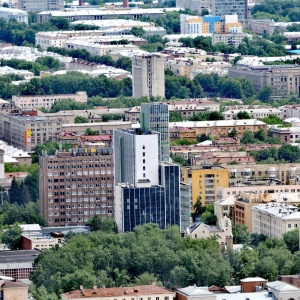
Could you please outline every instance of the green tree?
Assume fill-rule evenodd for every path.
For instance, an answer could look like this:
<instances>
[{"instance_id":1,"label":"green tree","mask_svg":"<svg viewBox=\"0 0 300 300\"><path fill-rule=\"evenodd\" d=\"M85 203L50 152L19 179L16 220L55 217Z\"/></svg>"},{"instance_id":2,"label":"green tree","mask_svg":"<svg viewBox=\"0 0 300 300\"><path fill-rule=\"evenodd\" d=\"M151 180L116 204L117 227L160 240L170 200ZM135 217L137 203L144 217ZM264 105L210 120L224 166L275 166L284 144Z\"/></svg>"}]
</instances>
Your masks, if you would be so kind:
<instances>
[{"instance_id":1,"label":"green tree","mask_svg":"<svg viewBox=\"0 0 300 300\"><path fill-rule=\"evenodd\" d=\"M1 238L3 243L7 245L9 249L14 250L16 250L20 248L21 236L21 229L19 225L17 224L13 224L15 225L10 226L10 228L4 231Z\"/></svg>"},{"instance_id":2,"label":"green tree","mask_svg":"<svg viewBox=\"0 0 300 300\"><path fill-rule=\"evenodd\" d=\"M281 124L282 124L282 121L278 116L271 114L267 117L263 118L263 122L267 123L268 125Z\"/></svg>"},{"instance_id":3,"label":"green tree","mask_svg":"<svg viewBox=\"0 0 300 300\"><path fill-rule=\"evenodd\" d=\"M199 196L197 199L196 203L193 206L193 211L191 215L194 222L199 218L200 220L201 215L205 212L206 208L203 206L202 205L202 198Z\"/></svg>"},{"instance_id":4,"label":"green tree","mask_svg":"<svg viewBox=\"0 0 300 300\"><path fill-rule=\"evenodd\" d=\"M251 144L255 143L255 140L252 132L248 131L247 131L245 132L244 132L242 137L241 139L241 143L244 144Z\"/></svg>"},{"instance_id":5,"label":"green tree","mask_svg":"<svg viewBox=\"0 0 300 300\"><path fill-rule=\"evenodd\" d=\"M88 119L86 117L80 116L76 116L74 120L74 123L88 123Z\"/></svg>"},{"instance_id":6,"label":"green tree","mask_svg":"<svg viewBox=\"0 0 300 300\"><path fill-rule=\"evenodd\" d=\"M179 122L183 121L182 114L180 112L176 111L170 111L169 114L169 122Z\"/></svg>"},{"instance_id":7,"label":"green tree","mask_svg":"<svg viewBox=\"0 0 300 300\"><path fill-rule=\"evenodd\" d=\"M230 137L234 138L238 136L238 133L236 129L235 128L231 131L230 132L228 135Z\"/></svg>"},{"instance_id":8,"label":"green tree","mask_svg":"<svg viewBox=\"0 0 300 300\"><path fill-rule=\"evenodd\" d=\"M162 286L162 282L159 279L155 274L151 274L147 272L145 272L135 278L133 284L137 286L142 285L150 285L154 283L158 286Z\"/></svg>"},{"instance_id":9,"label":"green tree","mask_svg":"<svg viewBox=\"0 0 300 300\"><path fill-rule=\"evenodd\" d=\"M278 158L279 160L283 160L287 162L293 163L294 162L300 158L300 150L298 147L290 145L291 144L285 144L279 148L278 151Z\"/></svg>"},{"instance_id":10,"label":"green tree","mask_svg":"<svg viewBox=\"0 0 300 300\"><path fill-rule=\"evenodd\" d=\"M299 251L299 230L297 229L288 232L284 234L283 235L283 239L287 246L287 247L291 253L295 253L295 252Z\"/></svg>"},{"instance_id":11,"label":"green tree","mask_svg":"<svg viewBox=\"0 0 300 300\"><path fill-rule=\"evenodd\" d=\"M131 34L138 37L143 37L145 33L145 30L141 27L137 27L135 26L131 28L130 33Z\"/></svg>"},{"instance_id":12,"label":"green tree","mask_svg":"<svg viewBox=\"0 0 300 300\"><path fill-rule=\"evenodd\" d=\"M257 97L259 97L257 98L263 102L268 103L270 103L270 98L273 93L273 91L271 87L269 86L264 86L260 92L259 92Z\"/></svg>"},{"instance_id":13,"label":"green tree","mask_svg":"<svg viewBox=\"0 0 300 300\"><path fill-rule=\"evenodd\" d=\"M252 118L249 114L249 113L245 111L241 111L237 113L237 119L241 120L246 119L252 119Z\"/></svg>"},{"instance_id":14,"label":"green tree","mask_svg":"<svg viewBox=\"0 0 300 300\"><path fill-rule=\"evenodd\" d=\"M235 224L232 228L233 240L234 244L244 244L249 245L251 241L251 235L248 231L248 227L242 224Z\"/></svg>"},{"instance_id":15,"label":"green tree","mask_svg":"<svg viewBox=\"0 0 300 300\"><path fill-rule=\"evenodd\" d=\"M277 279L277 275L279 274L278 269L278 267L275 261L270 257L265 257L258 261L255 266L255 270L257 275L268 280L273 281Z\"/></svg>"},{"instance_id":16,"label":"green tree","mask_svg":"<svg viewBox=\"0 0 300 300\"><path fill-rule=\"evenodd\" d=\"M116 68L124 69L125 70L131 72L132 70L132 60L129 58L124 56L124 57L119 58L116 62Z\"/></svg>"},{"instance_id":17,"label":"green tree","mask_svg":"<svg viewBox=\"0 0 300 300\"><path fill-rule=\"evenodd\" d=\"M97 215L94 216L88 220L87 225L90 226L92 231L97 231L110 232L114 232L116 233L118 231L117 226L115 222L112 218L102 218Z\"/></svg>"},{"instance_id":18,"label":"green tree","mask_svg":"<svg viewBox=\"0 0 300 300\"><path fill-rule=\"evenodd\" d=\"M264 142L266 140L266 136L265 132L261 127L258 131L254 132L254 138L260 141Z\"/></svg>"}]
</instances>

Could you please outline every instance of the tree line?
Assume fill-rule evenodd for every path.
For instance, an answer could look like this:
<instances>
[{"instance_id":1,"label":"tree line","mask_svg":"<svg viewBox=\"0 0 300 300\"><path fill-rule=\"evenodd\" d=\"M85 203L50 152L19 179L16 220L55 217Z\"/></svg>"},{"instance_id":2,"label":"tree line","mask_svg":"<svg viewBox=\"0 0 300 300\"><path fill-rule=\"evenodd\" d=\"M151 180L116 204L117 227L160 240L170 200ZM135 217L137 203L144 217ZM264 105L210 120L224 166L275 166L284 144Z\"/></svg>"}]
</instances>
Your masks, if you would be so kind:
<instances>
[{"instance_id":1,"label":"tree line","mask_svg":"<svg viewBox=\"0 0 300 300\"><path fill-rule=\"evenodd\" d=\"M238 284L240 279L247 277L260 276L271 281L276 279L277 274L298 274L300 270L300 253L298 249L298 230L285 234L282 240L274 239L259 235L250 235L244 227L233 229L236 240L251 246L238 251L229 250L227 255L223 256L215 239L200 239L182 238L178 227L171 227L161 231L157 225L151 224L136 227L132 233L115 233L115 227L111 222L111 226L102 226L100 230L87 235L74 235L67 240L67 244L63 247L56 247L42 252L35 261L36 269L30 278L34 284L32 288L33 294L37 300L46 299L58 299L58 294L78 289L82 285L86 288L91 288L95 285L109 287L148 284L155 282L168 288L181 288L189 285L206 286L216 285L221 286Z\"/></svg>"}]
</instances>

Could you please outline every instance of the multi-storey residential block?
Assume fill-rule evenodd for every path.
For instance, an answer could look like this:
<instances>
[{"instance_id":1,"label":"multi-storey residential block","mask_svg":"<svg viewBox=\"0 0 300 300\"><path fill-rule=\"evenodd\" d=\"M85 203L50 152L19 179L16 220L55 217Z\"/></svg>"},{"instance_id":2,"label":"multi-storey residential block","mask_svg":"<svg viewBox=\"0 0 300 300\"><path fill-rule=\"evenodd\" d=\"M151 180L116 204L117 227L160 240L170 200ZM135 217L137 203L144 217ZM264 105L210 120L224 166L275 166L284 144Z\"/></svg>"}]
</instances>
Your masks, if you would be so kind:
<instances>
[{"instance_id":1,"label":"multi-storey residential block","mask_svg":"<svg viewBox=\"0 0 300 300\"><path fill-rule=\"evenodd\" d=\"M300 78L299 74L300 70L300 65L267 65L265 66L242 67L232 68L228 70L228 76L232 78L239 78L243 77L249 80L255 89L259 90L266 86L272 87L273 92L273 96L287 96L294 93L298 94L300 85Z\"/></svg>"},{"instance_id":2,"label":"multi-storey residential block","mask_svg":"<svg viewBox=\"0 0 300 300\"><path fill-rule=\"evenodd\" d=\"M194 131L194 135L195 137L204 133L205 134L210 136L213 138L218 138L222 136L227 136L234 129L238 132L238 137L242 137L243 133L249 131L253 132L253 133L258 131L262 128L267 134L267 125L263 122L259 120L253 119L249 119L245 120L234 120L212 121L199 121L195 122L191 121L181 122L169 122L170 134L170 139L176 140L180 137L178 131L182 128L187 128Z\"/></svg>"},{"instance_id":3,"label":"multi-storey residential block","mask_svg":"<svg viewBox=\"0 0 300 300\"><path fill-rule=\"evenodd\" d=\"M40 179L39 183L40 199L40 210L42 214L48 222L50 226L80 225L84 225L90 217L97 215L104 217L113 217L114 213L113 208L114 201L113 176L113 162L112 149L106 147L102 144L98 145L97 144L84 148L73 148L68 152L62 152L58 151L55 155L49 155L46 153L39 158L39 173Z\"/></svg>"},{"instance_id":4,"label":"multi-storey residential block","mask_svg":"<svg viewBox=\"0 0 300 300\"><path fill-rule=\"evenodd\" d=\"M170 152L169 129L169 117L168 104L164 103L157 103L147 104L145 103L141 105L141 120L140 118L141 130L144 132L154 131L159 133L158 148L159 146L159 162L166 161L170 161Z\"/></svg>"},{"instance_id":5,"label":"multi-storey residential block","mask_svg":"<svg viewBox=\"0 0 300 300\"><path fill-rule=\"evenodd\" d=\"M296 118L300 119L300 105L296 104L292 105L288 105L282 106L278 108L282 113L283 116L281 117L284 119L292 118Z\"/></svg>"},{"instance_id":6,"label":"multi-storey residential block","mask_svg":"<svg viewBox=\"0 0 300 300\"><path fill-rule=\"evenodd\" d=\"M232 0L224 2L223 0L213 0L211 3L211 11L212 15L216 16L220 16L237 14L240 20L244 20L247 19L247 11L248 13L247 5L247 0Z\"/></svg>"},{"instance_id":7,"label":"multi-storey residential block","mask_svg":"<svg viewBox=\"0 0 300 300\"><path fill-rule=\"evenodd\" d=\"M176 0L176 7L179 8L185 9L189 9L198 13L200 15L203 9L207 9L210 10L210 1L206 0Z\"/></svg>"},{"instance_id":8,"label":"multi-storey residential block","mask_svg":"<svg viewBox=\"0 0 300 300\"><path fill-rule=\"evenodd\" d=\"M74 101L82 103L86 103L87 101L87 96L86 92L76 92L75 94L71 94L51 95L22 95L18 96L14 95L12 97L12 101L16 106L21 108L22 109L28 109L41 108L50 109L55 102L64 99L70 99Z\"/></svg>"},{"instance_id":9,"label":"multi-storey residential block","mask_svg":"<svg viewBox=\"0 0 300 300\"><path fill-rule=\"evenodd\" d=\"M299 143L300 137L300 127L298 126L296 127L280 127L274 128L276 127L271 128L271 130L274 136L279 138L280 139L282 143Z\"/></svg>"},{"instance_id":10,"label":"multi-storey residential block","mask_svg":"<svg viewBox=\"0 0 300 300\"><path fill-rule=\"evenodd\" d=\"M245 110L240 109L232 110L228 110L222 113L224 117L225 120L232 120L237 118L237 114L242 111L246 112L254 119L262 119L269 116L270 115L274 115L281 119L283 118L283 114L282 110L275 108L269 107L271 108L267 108L247 109L243 109Z\"/></svg>"},{"instance_id":11,"label":"multi-storey residential block","mask_svg":"<svg viewBox=\"0 0 300 300\"><path fill-rule=\"evenodd\" d=\"M2 120L1 125L1 129L0 133L1 137L9 144L26 151L32 151L36 145L39 145L47 141L51 140L54 133L62 129L63 120L58 118L48 119L44 117L21 115L0 115Z\"/></svg>"},{"instance_id":12,"label":"multi-storey residential block","mask_svg":"<svg viewBox=\"0 0 300 300\"><path fill-rule=\"evenodd\" d=\"M146 96L147 97L151 97L151 96L164 98L165 96L164 68L164 58L161 56L155 54L151 54L146 56L135 56L132 61L133 90L133 97L138 98Z\"/></svg>"},{"instance_id":13,"label":"multi-storey residential block","mask_svg":"<svg viewBox=\"0 0 300 300\"><path fill-rule=\"evenodd\" d=\"M238 47L240 43L244 40L245 37L251 38L251 37L248 33L238 32L235 32L231 33L216 33L212 34L212 44L214 45L217 43L223 43L227 44L233 48L234 48ZM234 27L233 30L235 30Z\"/></svg>"},{"instance_id":14,"label":"multi-storey residential block","mask_svg":"<svg viewBox=\"0 0 300 300\"><path fill-rule=\"evenodd\" d=\"M37 12L46 11L63 11L64 7L64 2L61 0L18 0L18 8L27 11Z\"/></svg>"},{"instance_id":15,"label":"multi-storey residential block","mask_svg":"<svg viewBox=\"0 0 300 300\"><path fill-rule=\"evenodd\" d=\"M217 186L228 187L228 170L219 167L211 166L203 166L199 167L182 167L182 181L187 184L191 185L192 195L192 204L194 205L200 197L202 205L210 204L214 203L217 199Z\"/></svg>"},{"instance_id":16,"label":"multi-storey residential block","mask_svg":"<svg viewBox=\"0 0 300 300\"><path fill-rule=\"evenodd\" d=\"M290 205L283 205L285 204L278 205L275 203L271 203L269 204L260 204L251 208L252 214L252 233L262 234L272 238L276 238L281 239L283 236L283 234L298 228L300 221L300 212L298 211L298 207Z\"/></svg>"},{"instance_id":17,"label":"multi-storey residential block","mask_svg":"<svg viewBox=\"0 0 300 300\"><path fill-rule=\"evenodd\" d=\"M28 14L26 11L19 9L12 8L0 7L0 17L4 19L4 20L8 22L9 20L14 19L18 22L28 24ZM7 4L7 1L6 2Z\"/></svg>"}]
</instances>

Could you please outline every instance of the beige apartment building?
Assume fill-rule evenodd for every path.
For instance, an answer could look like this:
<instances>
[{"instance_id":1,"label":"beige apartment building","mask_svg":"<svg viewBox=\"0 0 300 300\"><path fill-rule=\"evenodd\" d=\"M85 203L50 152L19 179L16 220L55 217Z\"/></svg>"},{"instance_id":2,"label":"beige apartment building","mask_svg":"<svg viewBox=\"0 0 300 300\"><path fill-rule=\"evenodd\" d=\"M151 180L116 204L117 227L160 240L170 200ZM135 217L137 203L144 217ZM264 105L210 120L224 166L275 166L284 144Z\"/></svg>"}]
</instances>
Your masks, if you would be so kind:
<instances>
[{"instance_id":1,"label":"beige apartment building","mask_svg":"<svg viewBox=\"0 0 300 300\"><path fill-rule=\"evenodd\" d=\"M266 108L246 109L240 109L228 110L222 113L224 117L225 120L232 120L237 118L237 114L242 111L245 112L246 112L254 119L262 119L269 116L270 115L274 115L281 119L283 118L283 112L279 109L269 107L271 108Z\"/></svg>"},{"instance_id":2,"label":"beige apartment building","mask_svg":"<svg viewBox=\"0 0 300 300\"><path fill-rule=\"evenodd\" d=\"M114 51L135 50L139 49L138 46L130 44L126 45L107 45L95 42L91 42L87 41L74 39L74 40L69 39L65 41L64 40L62 48L64 48L70 50L86 49L92 56L96 56L109 55L111 51L112 52Z\"/></svg>"},{"instance_id":3,"label":"beige apartment building","mask_svg":"<svg viewBox=\"0 0 300 300\"><path fill-rule=\"evenodd\" d=\"M48 119L45 117L34 116L18 115L0 115L1 119L0 133L0 137L8 143L8 144L21 149L25 151L32 151L36 145L42 144L46 141L49 141L56 132L61 130L64 123L64 120L60 118L54 118Z\"/></svg>"},{"instance_id":4,"label":"beige apartment building","mask_svg":"<svg viewBox=\"0 0 300 300\"><path fill-rule=\"evenodd\" d=\"M299 94L300 78L300 65L266 65L264 66L241 67L233 68L229 69L228 76L232 78L239 78L243 77L250 81L255 89L259 90L266 86L270 86L273 91L273 96L287 96L293 94Z\"/></svg>"},{"instance_id":5,"label":"beige apartment building","mask_svg":"<svg viewBox=\"0 0 300 300\"><path fill-rule=\"evenodd\" d=\"M298 207L291 205L286 205L282 204L278 205L275 203L270 203L268 204L260 204L256 206L251 208L252 218L252 228L251 233L262 234L272 238L276 238L281 239L285 233L297 229L299 225L300 221L300 212L298 211Z\"/></svg>"},{"instance_id":6,"label":"beige apartment building","mask_svg":"<svg viewBox=\"0 0 300 300\"><path fill-rule=\"evenodd\" d=\"M56 155L44 155L39 157L39 173L40 179L39 183L40 199L40 209L41 213L48 222L50 226L68 226L83 225L93 216L98 215L101 217L113 217L113 205L114 201L113 190L113 162L112 149L106 147L102 144L91 145L84 148L74 148L67 152L57 152Z\"/></svg>"},{"instance_id":7,"label":"beige apartment building","mask_svg":"<svg viewBox=\"0 0 300 300\"><path fill-rule=\"evenodd\" d=\"M289 184L294 185L300 183L300 164L296 163L290 164L262 164L240 165L223 165L222 167L228 170L229 174L229 187L236 187L241 186L247 184L251 185L258 184L259 180L264 181L264 180L276 182L279 184L284 185Z\"/></svg>"},{"instance_id":8,"label":"beige apartment building","mask_svg":"<svg viewBox=\"0 0 300 300\"><path fill-rule=\"evenodd\" d=\"M223 136L227 137L230 132L235 129L238 133L238 137L242 137L243 133L249 131L254 133L262 129L267 133L267 124L259 120L253 119L246 120L232 120L210 121L201 121L193 122L195 121L177 122L169 122L170 131L173 130L172 136L170 133L170 138L176 139L177 134L179 138L179 133L175 133L177 129L179 131L180 128L186 128L193 129L196 136L203 134L203 133L212 137L213 138L218 138Z\"/></svg>"},{"instance_id":9,"label":"beige apartment building","mask_svg":"<svg viewBox=\"0 0 300 300\"><path fill-rule=\"evenodd\" d=\"M12 101L16 106L22 108L20 109L25 109L44 108L48 110L51 109L51 108L54 103L63 99L69 99L78 102L82 103L86 103L87 101L87 95L85 91L81 91L74 94L47 95L19 95L21 96L13 95L12 97Z\"/></svg>"},{"instance_id":10,"label":"beige apartment building","mask_svg":"<svg viewBox=\"0 0 300 300\"><path fill-rule=\"evenodd\" d=\"M232 47L234 48L238 47L245 37L251 37L249 34L245 33L235 32L237 33L213 33L212 36L212 44L214 45L219 42L227 44Z\"/></svg>"}]
</instances>

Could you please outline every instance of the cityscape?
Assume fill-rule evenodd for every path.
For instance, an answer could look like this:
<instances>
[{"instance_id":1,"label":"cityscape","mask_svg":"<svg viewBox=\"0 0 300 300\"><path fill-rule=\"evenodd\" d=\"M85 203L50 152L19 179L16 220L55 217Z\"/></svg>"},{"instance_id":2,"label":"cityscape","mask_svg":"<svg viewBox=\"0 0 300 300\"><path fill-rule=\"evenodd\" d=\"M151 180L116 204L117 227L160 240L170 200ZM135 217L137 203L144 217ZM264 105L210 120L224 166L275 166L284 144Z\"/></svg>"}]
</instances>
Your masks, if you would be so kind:
<instances>
[{"instance_id":1,"label":"cityscape","mask_svg":"<svg viewBox=\"0 0 300 300\"><path fill-rule=\"evenodd\" d=\"M0 300L85 300L296 300L300 297L300 1L295 0L52 0L0 0Z\"/></svg>"}]
</instances>

